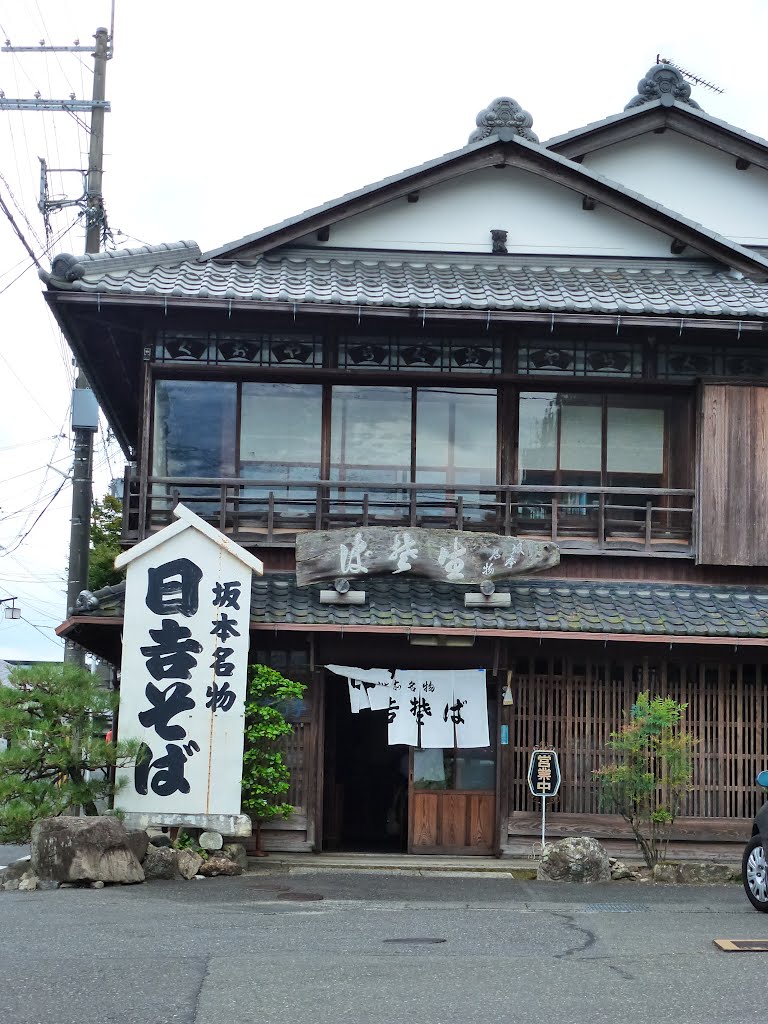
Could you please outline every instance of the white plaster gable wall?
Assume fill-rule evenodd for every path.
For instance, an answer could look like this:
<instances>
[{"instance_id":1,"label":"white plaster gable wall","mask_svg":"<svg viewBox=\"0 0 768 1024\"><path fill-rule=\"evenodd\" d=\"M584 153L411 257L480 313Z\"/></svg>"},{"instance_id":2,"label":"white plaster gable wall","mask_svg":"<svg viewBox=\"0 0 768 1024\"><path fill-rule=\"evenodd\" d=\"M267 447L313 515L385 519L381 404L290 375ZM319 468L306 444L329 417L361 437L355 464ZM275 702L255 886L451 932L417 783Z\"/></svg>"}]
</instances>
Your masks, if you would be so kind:
<instances>
[{"instance_id":1,"label":"white plaster gable wall","mask_svg":"<svg viewBox=\"0 0 768 1024\"><path fill-rule=\"evenodd\" d=\"M664 134L649 133L585 155L583 165L684 215L737 242L748 246L768 244L768 172L753 165L745 171L737 170L734 157L668 129Z\"/></svg>"},{"instance_id":2,"label":"white plaster gable wall","mask_svg":"<svg viewBox=\"0 0 768 1024\"><path fill-rule=\"evenodd\" d=\"M560 254L655 257L670 257L670 238L636 220L600 205L590 212L582 209L582 194L526 171L507 167L482 169L422 191L418 202L410 204L405 197L332 225L328 245L334 247L451 252L491 253L491 229L503 229L508 232L507 247L510 253ZM323 247L312 234L299 239L296 244Z\"/></svg>"}]
</instances>

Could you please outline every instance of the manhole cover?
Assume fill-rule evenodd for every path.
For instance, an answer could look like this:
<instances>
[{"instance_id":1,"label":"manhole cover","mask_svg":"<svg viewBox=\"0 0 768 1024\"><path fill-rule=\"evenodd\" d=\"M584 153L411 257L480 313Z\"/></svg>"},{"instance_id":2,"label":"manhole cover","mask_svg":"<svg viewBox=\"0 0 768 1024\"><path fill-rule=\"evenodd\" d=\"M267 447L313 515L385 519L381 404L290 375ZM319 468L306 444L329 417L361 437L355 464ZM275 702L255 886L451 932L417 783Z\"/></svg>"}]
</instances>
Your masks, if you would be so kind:
<instances>
[{"instance_id":1,"label":"manhole cover","mask_svg":"<svg viewBox=\"0 0 768 1024\"><path fill-rule=\"evenodd\" d=\"M731 952L768 952L768 940L760 939L730 940L731 939L715 939L713 944L722 951Z\"/></svg>"},{"instance_id":2,"label":"manhole cover","mask_svg":"<svg viewBox=\"0 0 768 1024\"><path fill-rule=\"evenodd\" d=\"M644 905L636 905L624 903L598 903L583 906L583 912L588 913L610 912L619 913L646 912L649 908Z\"/></svg>"},{"instance_id":3,"label":"manhole cover","mask_svg":"<svg viewBox=\"0 0 768 1024\"><path fill-rule=\"evenodd\" d=\"M308 901L319 901L324 898L321 894L290 891L282 891L277 893L277 899L281 900L301 902Z\"/></svg>"},{"instance_id":4,"label":"manhole cover","mask_svg":"<svg viewBox=\"0 0 768 1024\"><path fill-rule=\"evenodd\" d=\"M390 938L382 940L386 943L399 944L439 944L448 941L444 938L426 937L415 937L413 938Z\"/></svg>"}]
</instances>

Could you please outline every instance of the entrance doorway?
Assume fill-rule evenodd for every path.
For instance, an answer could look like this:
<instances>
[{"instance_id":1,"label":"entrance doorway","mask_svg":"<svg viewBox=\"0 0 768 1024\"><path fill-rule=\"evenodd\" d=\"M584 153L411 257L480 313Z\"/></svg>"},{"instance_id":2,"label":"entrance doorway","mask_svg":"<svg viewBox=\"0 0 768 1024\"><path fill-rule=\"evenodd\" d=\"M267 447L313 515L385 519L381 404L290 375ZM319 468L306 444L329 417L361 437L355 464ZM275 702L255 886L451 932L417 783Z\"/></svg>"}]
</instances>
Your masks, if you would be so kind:
<instances>
[{"instance_id":1,"label":"entrance doorway","mask_svg":"<svg viewBox=\"0 0 768 1024\"><path fill-rule=\"evenodd\" d=\"M323 815L323 848L332 851L401 853L407 850L409 747L389 745L386 713L366 711L352 714L347 683L339 677L329 673L326 679L325 752Z\"/></svg>"},{"instance_id":2,"label":"entrance doorway","mask_svg":"<svg viewBox=\"0 0 768 1024\"><path fill-rule=\"evenodd\" d=\"M323 850L333 851L431 854L488 855L496 849L496 767L497 700L493 686L487 693L490 743L487 748L415 749L402 745L389 746L387 715L380 711L351 712L348 683L333 673L328 673L325 687L323 817Z\"/></svg>"}]
</instances>

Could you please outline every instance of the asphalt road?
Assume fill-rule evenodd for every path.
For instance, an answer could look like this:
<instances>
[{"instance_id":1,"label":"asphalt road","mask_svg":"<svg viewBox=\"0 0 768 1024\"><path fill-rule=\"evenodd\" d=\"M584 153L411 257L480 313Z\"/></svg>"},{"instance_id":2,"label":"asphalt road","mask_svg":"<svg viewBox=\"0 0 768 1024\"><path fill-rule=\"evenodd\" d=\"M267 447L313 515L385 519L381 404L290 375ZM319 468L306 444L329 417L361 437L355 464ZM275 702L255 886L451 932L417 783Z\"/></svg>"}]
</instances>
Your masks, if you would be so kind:
<instances>
[{"instance_id":1,"label":"asphalt road","mask_svg":"<svg viewBox=\"0 0 768 1024\"><path fill-rule=\"evenodd\" d=\"M589 886L512 881L502 878L417 877L320 873L301 875L246 875L239 878L147 883L142 886L0 894L0 1020L9 1024L268 1024L275 1022L353 1024L487 1024L491 1022L582 1024L753 1022L764 1015L768 954L718 952L713 938L768 938L768 916L752 911L740 887L668 887L626 882Z\"/></svg>"}]
</instances>

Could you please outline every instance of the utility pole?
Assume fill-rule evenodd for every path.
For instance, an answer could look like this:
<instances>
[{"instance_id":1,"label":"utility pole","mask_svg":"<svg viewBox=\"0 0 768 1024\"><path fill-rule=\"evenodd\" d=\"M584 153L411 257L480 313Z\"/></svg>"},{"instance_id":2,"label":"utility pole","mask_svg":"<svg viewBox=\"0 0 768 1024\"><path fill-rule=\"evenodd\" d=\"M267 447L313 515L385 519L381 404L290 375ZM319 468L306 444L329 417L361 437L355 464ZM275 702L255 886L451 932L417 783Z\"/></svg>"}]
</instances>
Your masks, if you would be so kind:
<instances>
[{"instance_id":1,"label":"utility pole","mask_svg":"<svg viewBox=\"0 0 768 1024\"><path fill-rule=\"evenodd\" d=\"M109 34L107 28L98 28L95 35L94 70L89 160L87 180L86 237L86 254L99 252L104 213L102 190L104 127L104 105L106 86L106 69L109 56Z\"/></svg>"},{"instance_id":2,"label":"utility pole","mask_svg":"<svg viewBox=\"0 0 768 1024\"><path fill-rule=\"evenodd\" d=\"M82 370L79 370L73 395L72 424L74 435L74 455L71 523L67 594L67 617L73 614L79 593L87 588L88 580L92 489L93 438L98 426L98 407ZM101 236L104 219L104 208L102 190L106 68L109 55L109 34L107 28L99 27L95 33L94 70L90 142L87 180L86 231L86 254L100 251ZM65 646L64 663L85 664L85 650L68 638Z\"/></svg>"},{"instance_id":3,"label":"utility pole","mask_svg":"<svg viewBox=\"0 0 768 1024\"><path fill-rule=\"evenodd\" d=\"M72 396L72 424L74 440L73 488L67 594L67 617L72 615L80 591L87 589L92 495L93 437L98 428L98 405L81 369ZM34 99L10 99L0 95L0 109L73 111L86 109L91 110L90 142L85 201L86 253L99 252L105 217L102 189L104 124L104 114L111 108L105 99L107 61L111 56L110 44L111 34L107 28L100 27L95 32L93 93L90 101L76 100L73 95L69 100L42 100L38 94ZM79 42L69 47L41 46L37 47L13 47L7 41L2 52L68 52L91 51L91 47L80 47ZM72 640L67 640L64 655L64 662L84 666L86 652Z\"/></svg>"}]
</instances>

